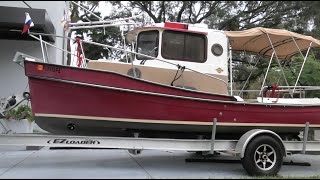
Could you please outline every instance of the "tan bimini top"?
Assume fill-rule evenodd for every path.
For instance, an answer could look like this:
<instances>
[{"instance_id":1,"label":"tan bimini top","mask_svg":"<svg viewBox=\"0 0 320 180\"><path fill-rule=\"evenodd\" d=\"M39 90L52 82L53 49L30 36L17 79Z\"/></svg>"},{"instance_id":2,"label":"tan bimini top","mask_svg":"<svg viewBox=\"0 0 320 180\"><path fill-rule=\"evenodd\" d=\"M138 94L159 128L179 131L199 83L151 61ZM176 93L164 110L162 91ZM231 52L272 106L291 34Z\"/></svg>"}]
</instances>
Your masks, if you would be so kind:
<instances>
[{"instance_id":1,"label":"tan bimini top","mask_svg":"<svg viewBox=\"0 0 320 180\"><path fill-rule=\"evenodd\" d=\"M272 56L273 50L272 45L271 47L271 42L279 59L289 59L293 56L299 53L299 48L301 52L308 50L311 42L311 48L320 48L320 41L310 36L307 36L292 32L282 29L273 29L267 28L258 27L250 29L241 31L224 31L226 35L229 39L233 51L242 51L251 52L259 54L263 56L268 56L268 57Z\"/></svg>"}]
</instances>

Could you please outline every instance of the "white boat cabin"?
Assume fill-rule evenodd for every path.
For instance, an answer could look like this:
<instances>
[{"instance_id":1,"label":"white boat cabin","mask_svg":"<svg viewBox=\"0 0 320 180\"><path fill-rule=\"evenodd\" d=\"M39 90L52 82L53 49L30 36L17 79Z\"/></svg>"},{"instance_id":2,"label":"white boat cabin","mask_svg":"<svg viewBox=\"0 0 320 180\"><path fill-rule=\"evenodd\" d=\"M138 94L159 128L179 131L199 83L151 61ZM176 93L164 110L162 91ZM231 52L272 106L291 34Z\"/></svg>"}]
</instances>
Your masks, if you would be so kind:
<instances>
[{"instance_id":1,"label":"white boat cabin","mask_svg":"<svg viewBox=\"0 0 320 180\"><path fill-rule=\"evenodd\" d=\"M172 86L205 92L228 95L228 62L229 48L228 39L224 31L210 29L204 24L188 24L180 23L166 22L164 23L159 23L153 26L148 26L134 29L128 33L127 38L128 42L135 42L135 49L137 53L143 54L149 56L135 55L133 63L135 72L133 72L132 64L127 63L104 61L89 61L87 68L113 71L119 73L137 77L145 80ZM178 78L181 73L183 74Z\"/></svg>"}]
</instances>

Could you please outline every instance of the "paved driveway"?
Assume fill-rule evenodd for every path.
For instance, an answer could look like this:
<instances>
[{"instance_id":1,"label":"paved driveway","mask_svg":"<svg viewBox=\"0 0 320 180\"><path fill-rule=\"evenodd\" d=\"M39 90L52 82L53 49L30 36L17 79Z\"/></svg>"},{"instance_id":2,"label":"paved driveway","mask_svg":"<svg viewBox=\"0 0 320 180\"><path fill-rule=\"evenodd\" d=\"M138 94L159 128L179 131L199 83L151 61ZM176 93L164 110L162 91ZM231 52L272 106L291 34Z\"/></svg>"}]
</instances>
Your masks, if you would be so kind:
<instances>
[{"instance_id":1,"label":"paved driveway","mask_svg":"<svg viewBox=\"0 0 320 180\"><path fill-rule=\"evenodd\" d=\"M93 149L51 150L44 148L36 151L31 151L13 150L9 151L5 150L0 151L0 178L10 179L11 178L60 178L81 179L85 178L124 179L147 179L151 178L162 179L168 178L181 179L190 179L199 178L203 179L226 178L243 178L248 177L242 166L238 161L230 163L196 162L186 162L185 159L194 156L193 153L178 151L168 151L146 150L139 155L131 155L126 150L104 149ZM307 161L311 163L311 166L292 166L284 165L279 174L283 176L305 176L320 175L320 155L294 155L285 161L291 160L298 161ZM236 158L230 157L226 157L230 159L237 160Z\"/></svg>"}]
</instances>

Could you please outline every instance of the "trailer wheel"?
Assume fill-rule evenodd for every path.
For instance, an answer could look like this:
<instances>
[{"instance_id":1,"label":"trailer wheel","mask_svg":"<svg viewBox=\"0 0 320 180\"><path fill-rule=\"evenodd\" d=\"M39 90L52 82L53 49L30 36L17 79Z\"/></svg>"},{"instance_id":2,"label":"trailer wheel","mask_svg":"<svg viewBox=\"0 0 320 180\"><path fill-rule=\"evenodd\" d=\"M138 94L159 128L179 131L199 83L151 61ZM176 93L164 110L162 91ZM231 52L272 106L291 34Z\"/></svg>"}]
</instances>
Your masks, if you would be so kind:
<instances>
[{"instance_id":1,"label":"trailer wheel","mask_svg":"<svg viewBox=\"0 0 320 180\"><path fill-rule=\"evenodd\" d=\"M244 156L241 160L243 166L247 173L252 176L267 175L275 175L279 172L283 162L283 156L281 152L281 146L278 141L277 141L273 138L270 136L263 135L255 138L251 141L249 143L246 148Z\"/></svg>"}]
</instances>

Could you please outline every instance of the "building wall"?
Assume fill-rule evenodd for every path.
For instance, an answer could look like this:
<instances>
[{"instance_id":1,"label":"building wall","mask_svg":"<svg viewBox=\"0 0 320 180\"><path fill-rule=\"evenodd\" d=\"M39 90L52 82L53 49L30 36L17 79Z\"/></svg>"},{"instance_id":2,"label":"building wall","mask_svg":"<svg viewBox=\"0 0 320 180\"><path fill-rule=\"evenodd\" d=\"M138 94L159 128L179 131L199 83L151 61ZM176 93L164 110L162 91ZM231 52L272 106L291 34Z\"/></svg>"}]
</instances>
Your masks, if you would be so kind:
<instances>
[{"instance_id":1,"label":"building wall","mask_svg":"<svg viewBox=\"0 0 320 180\"><path fill-rule=\"evenodd\" d=\"M9 96L14 94L18 94L28 90L27 83L27 78L24 74L24 69L20 66L12 61L14 56L17 51L42 59L41 44L37 41L26 41L4 40L0 40L0 98L5 98ZM45 9L55 28L56 35L64 36L65 34L61 25L61 20L64 14L64 10L66 9L66 1L24 1L34 9ZM62 64L67 64L65 59L66 54L59 50L55 48L48 46L48 54L50 63ZM17 7L26 8L30 8L22 1L0 1L0 6ZM56 38L55 43L56 46L62 49L66 48L66 41L61 38ZM32 28L29 30L32 31Z\"/></svg>"}]
</instances>

